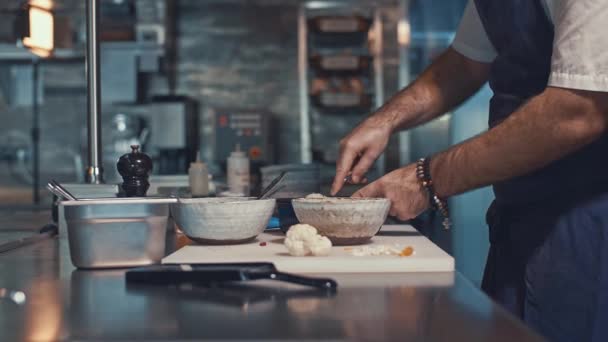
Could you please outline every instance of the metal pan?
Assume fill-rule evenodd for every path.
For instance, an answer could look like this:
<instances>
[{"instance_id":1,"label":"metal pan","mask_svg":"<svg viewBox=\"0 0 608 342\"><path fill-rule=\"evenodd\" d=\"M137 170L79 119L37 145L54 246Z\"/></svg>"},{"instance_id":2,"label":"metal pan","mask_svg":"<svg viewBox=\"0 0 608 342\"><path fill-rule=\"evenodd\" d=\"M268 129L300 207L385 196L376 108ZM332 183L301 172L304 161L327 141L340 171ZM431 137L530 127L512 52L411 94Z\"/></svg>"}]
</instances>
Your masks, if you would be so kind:
<instances>
[{"instance_id":1,"label":"metal pan","mask_svg":"<svg viewBox=\"0 0 608 342\"><path fill-rule=\"evenodd\" d=\"M169 203L176 201L172 199L145 199L133 200L116 198L111 199L84 201L63 201L71 259L75 267L82 268L106 268L142 266L159 263L165 252L166 235L169 212Z\"/></svg>"}]
</instances>

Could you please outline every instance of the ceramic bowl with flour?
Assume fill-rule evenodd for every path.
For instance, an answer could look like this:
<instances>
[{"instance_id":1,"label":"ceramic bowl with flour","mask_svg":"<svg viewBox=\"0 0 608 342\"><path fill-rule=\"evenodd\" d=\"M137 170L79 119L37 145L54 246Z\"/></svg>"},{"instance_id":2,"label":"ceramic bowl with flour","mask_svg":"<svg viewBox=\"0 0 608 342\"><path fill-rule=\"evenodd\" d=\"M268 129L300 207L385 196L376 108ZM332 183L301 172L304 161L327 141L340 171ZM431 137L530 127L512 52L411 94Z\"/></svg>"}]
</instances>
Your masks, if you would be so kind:
<instances>
[{"instance_id":1,"label":"ceramic bowl with flour","mask_svg":"<svg viewBox=\"0 0 608 342\"><path fill-rule=\"evenodd\" d=\"M242 243L252 240L265 230L276 205L275 199L258 200L247 198L197 198L189 199L181 198L171 205L171 213L177 225L188 237L197 242L207 244L233 244Z\"/></svg>"},{"instance_id":2,"label":"ceramic bowl with flour","mask_svg":"<svg viewBox=\"0 0 608 342\"><path fill-rule=\"evenodd\" d=\"M377 234L387 217L391 204L389 200L380 198L338 198L318 196L310 196L306 198L292 200L293 207L299 222L314 226L320 234L329 238L334 245L353 245L365 243Z\"/></svg>"}]
</instances>

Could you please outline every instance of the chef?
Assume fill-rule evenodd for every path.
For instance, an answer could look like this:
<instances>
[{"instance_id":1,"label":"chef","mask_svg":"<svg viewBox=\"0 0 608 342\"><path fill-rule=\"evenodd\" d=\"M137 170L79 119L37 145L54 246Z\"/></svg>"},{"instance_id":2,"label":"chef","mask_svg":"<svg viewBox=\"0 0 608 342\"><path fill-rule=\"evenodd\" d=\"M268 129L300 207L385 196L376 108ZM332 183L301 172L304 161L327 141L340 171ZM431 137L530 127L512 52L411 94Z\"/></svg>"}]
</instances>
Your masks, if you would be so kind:
<instances>
[{"instance_id":1,"label":"chef","mask_svg":"<svg viewBox=\"0 0 608 342\"><path fill-rule=\"evenodd\" d=\"M470 0L453 44L428 67L418 79L395 96L342 140L332 192L337 193L348 179L356 184L364 181L364 175L385 148L392 133L412 128L436 118L462 103L488 81L494 94L489 106L490 114L488 131L449 149L392 172L359 190L354 196L389 198L392 202L391 215L410 220L431 207L447 218L449 211L446 200L451 196L492 184L496 198L487 214L491 244L482 286L489 295L551 341L608 341L608 133L608 0Z\"/></svg>"}]
</instances>

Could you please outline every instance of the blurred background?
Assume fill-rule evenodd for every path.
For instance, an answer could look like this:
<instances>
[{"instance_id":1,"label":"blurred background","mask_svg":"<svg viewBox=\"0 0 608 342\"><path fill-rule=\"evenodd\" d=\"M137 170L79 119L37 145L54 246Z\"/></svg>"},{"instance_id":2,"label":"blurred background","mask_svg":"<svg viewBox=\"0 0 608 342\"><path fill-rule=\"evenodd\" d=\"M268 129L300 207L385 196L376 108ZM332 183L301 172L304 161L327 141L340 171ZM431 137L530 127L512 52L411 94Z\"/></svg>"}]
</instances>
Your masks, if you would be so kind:
<instances>
[{"instance_id":1,"label":"blurred background","mask_svg":"<svg viewBox=\"0 0 608 342\"><path fill-rule=\"evenodd\" d=\"M99 34L101 45L102 148L106 183L119 183L115 161L137 143L153 158L155 176L185 175L198 152L214 178L221 180L226 170L226 159L237 145L247 153L255 176L261 167L280 164L314 163L320 166L322 184L329 184L333 175L338 140L394 93L411 82L452 40L467 0L300 1L296 0L105 0L101 2ZM41 186L51 179L76 183L83 183L87 161L87 88L85 64L86 31L85 2L78 0L1 1L0 6L0 206L49 206L51 198ZM489 90L485 87L478 95L453 112L420 128L393 137L388 149L370 172L371 179L486 130ZM458 270L479 285L488 247L484 215L493 194L486 188L451 199L454 228L446 233L433 216L420 218L418 228L456 258ZM43 37L53 36L50 47L23 38L35 30ZM31 27L32 7L37 9L39 27Z\"/></svg>"}]
</instances>

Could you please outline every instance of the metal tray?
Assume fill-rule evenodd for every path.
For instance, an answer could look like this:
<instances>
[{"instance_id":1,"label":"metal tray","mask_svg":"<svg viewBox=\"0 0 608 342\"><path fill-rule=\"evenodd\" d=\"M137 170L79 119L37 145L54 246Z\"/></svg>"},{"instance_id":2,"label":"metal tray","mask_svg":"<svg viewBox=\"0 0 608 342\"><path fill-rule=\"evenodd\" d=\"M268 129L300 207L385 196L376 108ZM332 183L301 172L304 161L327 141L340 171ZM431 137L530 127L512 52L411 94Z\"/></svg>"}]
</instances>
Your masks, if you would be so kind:
<instances>
[{"instance_id":1,"label":"metal tray","mask_svg":"<svg viewBox=\"0 0 608 342\"><path fill-rule=\"evenodd\" d=\"M170 203L174 203L176 199L149 199L133 200L112 199L108 200L74 201L63 201L71 259L74 266L81 268L108 268L131 267L159 263L165 253L165 245Z\"/></svg>"}]
</instances>

